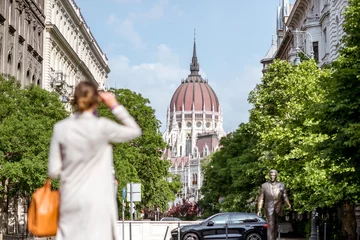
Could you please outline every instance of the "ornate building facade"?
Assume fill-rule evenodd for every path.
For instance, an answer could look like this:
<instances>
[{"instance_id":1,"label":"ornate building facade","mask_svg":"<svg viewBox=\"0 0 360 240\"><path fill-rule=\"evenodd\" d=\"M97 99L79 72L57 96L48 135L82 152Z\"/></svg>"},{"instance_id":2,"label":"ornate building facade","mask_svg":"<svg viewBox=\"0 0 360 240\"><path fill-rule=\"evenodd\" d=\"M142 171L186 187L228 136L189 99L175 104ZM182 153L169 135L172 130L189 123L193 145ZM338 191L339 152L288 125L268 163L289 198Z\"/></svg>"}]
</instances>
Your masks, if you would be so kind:
<instances>
[{"instance_id":1,"label":"ornate building facade","mask_svg":"<svg viewBox=\"0 0 360 240\"><path fill-rule=\"evenodd\" d=\"M44 0L0 0L0 73L8 74L15 77L21 84L23 86L33 83L40 85L42 81L43 46L43 34L45 17L44 14Z\"/></svg>"},{"instance_id":2,"label":"ornate building facade","mask_svg":"<svg viewBox=\"0 0 360 240\"><path fill-rule=\"evenodd\" d=\"M283 0L278 8L277 13L277 18L276 33L277 37L276 46L272 44L271 49L272 57L269 53L260 61L263 65L263 73L274 58L282 59L297 64L300 59L300 55L310 58L314 58L318 63L320 67L330 63L336 59L338 55L340 46L340 41L343 34L342 24L344 20L343 11L348 4L348 0L295 0L294 4L290 4L289 0Z\"/></svg>"},{"instance_id":3,"label":"ornate building facade","mask_svg":"<svg viewBox=\"0 0 360 240\"><path fill-rule=\"evenodd\" d=\"M73 0L45 0L45 22L44 45L44 59L42 87L50 91L55 90L60 94L64 102L68 101L72 96L73 88L79 81L86 80L95 82L101 88L106 88L107 75L110 71L107 58L101 49L93 36L82 15L79 8Z\"/></svg>"},{"instance_id":4,"label":"ornate building facade","mask_svg":"<svg viewBox=\"0 0 360 240\"><path fill-rule=\"evenodd\" d=\"M177 200L186 199L193 202L197 202L200 197L199 191L202 185L203 180L203 176L201 167L202 161L219 147L219 139L225 135L223 128L223 117L220 103L217 96L206 80L199 73L199 65L196 52L196 43L194 39L192 62L190 66L190 73L187 78L182 80L180 85L173 94L167 113L167 120L166 129L163 135L164 140L168 145L163 157L171 161L170 173L179 174L183 186L182 190Z\"/></svg>"}]
</instances>

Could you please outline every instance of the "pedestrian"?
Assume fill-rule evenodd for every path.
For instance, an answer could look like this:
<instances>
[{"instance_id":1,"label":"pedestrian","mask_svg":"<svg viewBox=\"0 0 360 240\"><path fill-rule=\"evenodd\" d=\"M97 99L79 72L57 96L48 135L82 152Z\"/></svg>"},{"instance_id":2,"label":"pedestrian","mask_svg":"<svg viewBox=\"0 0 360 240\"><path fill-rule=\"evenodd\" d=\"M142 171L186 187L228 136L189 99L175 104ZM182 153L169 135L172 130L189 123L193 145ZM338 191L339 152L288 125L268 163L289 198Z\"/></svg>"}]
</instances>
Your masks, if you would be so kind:
<instances>
[{"instance_id":1,"label":"pedestrian","mask_svg":"<svg viewBox=\"0 0 360 240\"><path fill-rule=\"evenodd\" d=\"M141 135L141 130L133 118L123 106L118 103L114 94L109 92L98 92L95 84L88 81L82 81L76 86L74 96L74 106L77 111L67 118L55 124L51 141L48 168L48 177L53 178L60 178L60 203L58 227L56 240L113 240L118 239L116 228L117 213L114 184L112 150L112 143L129 141ZM111 109L116 119L123 124L119 124L106 118L96 116L95 113L100 101Z\"/></svg>"}]
</instances>

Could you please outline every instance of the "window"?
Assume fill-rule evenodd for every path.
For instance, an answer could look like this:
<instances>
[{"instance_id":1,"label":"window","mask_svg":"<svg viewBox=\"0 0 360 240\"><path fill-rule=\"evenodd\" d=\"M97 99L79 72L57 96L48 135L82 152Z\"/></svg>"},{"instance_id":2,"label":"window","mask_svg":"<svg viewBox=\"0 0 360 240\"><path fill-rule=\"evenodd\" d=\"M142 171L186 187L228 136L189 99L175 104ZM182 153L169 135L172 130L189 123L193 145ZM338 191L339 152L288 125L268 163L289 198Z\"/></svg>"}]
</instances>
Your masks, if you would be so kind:
<instances>
[{"instance_id":1,"label":"window","mask_svg":"<svg viewBox=\"0 0 360 240\"><path fill-rule=\"evenodd\" d=\"M340 33L339 24L340 26L339 16L336 16L336 39L338 43L340 40Z\"/></svg>"},{"instance_id":2,"label":"window","mask_svg":"<svg viewBox=\"0 0 360 240\"><path fill-rule=\"evenodd\" d=\"M208 156L208 148L206 146L204 150L204 155L205 157Z\"/></svg>"},{"instance_id":3,"label":"window","mask_svg":"<svg viewBox=\"0 0 360 240\"><path fill-rule=\"evenodd\" d=\"M192 183L193 185L197 185L197 178L198 180L196 172L194 175L193 173L193 178Z\"/></svg>"},{"instance_id":4,"label":"window","mask_svg":"<svg viewBox=\"0 0 360 240\"><path fill-rule=\"evenodd\" d=\"M192 145L191 141L191 137L190 134L187 134L186 141L186 156L189 156L191 153L192 146L190 145Z\"/></svg>"},{"instance_id":5,"label":"window","mask_svg":"<svg viewBox=\"0 0 360 240\"><path fill-rule=\"evenodd\" d=\"M313 48L314 58L316 61L317 63L319 60L319 53L318 42L313 42Z\"/></svg>"},{"instance_id":6,"label":"window","mask_svg":"<svg viewBox=\"0 0 360 240\"><path fill-rule=\"evenodd\" d=\"M180 146L180 150L179 155L182 156L182 146Z\"/></svg>"},{"instance_id":7,"label":"window","mask_svg":"<svg viewBox=\"0 0 360 240\"><path fill-rule=\"evenodd\" d=\"M197 158L198 156L198 152L196 146L194 149L194 157Z\"/></svg>"},{"instance_id":8,"label":"window","mask_svg":"<svg viewBox=\"0 0 360 240\"><path fill-rule=\"evenodd\" d=\"M218 215L214 217L209 221L213 221L215 225L218 224L224 224L228 222L229 222L229 215L227 214L220 214L222 215Z\"/></svg>"},{"instance_id":9,"label":"window","mask_svg":"<svg viewBox=\"0 0 360 240\"><path fill-rule=\"evenodd\" d=\"M247 222L255 222L259 221L258 218L257 218L254 216L242 213L235 213L231 215L231 223L233 224L237 224Z\"/></svg>"}]
</instances>

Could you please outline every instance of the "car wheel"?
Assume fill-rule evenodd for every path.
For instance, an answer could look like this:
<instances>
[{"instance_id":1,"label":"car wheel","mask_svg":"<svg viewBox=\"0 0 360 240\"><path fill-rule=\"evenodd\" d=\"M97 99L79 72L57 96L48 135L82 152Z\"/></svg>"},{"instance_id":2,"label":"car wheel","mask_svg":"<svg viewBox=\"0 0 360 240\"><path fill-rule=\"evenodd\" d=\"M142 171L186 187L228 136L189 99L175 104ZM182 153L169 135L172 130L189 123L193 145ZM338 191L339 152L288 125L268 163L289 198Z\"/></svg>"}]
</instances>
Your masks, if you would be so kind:
<instances>
[{"instance_id":1,"label":"car wheel","mask_svg":"<svg viewBox=\"0 0 360 240\"><path fill-rule=\"evenodd\" d=\"M262 240L261 236L259 234L255 233L251 233L246 236L246 240Z\"/></svg>"},{"instance_id":2,"label":"car wheel","mask_svg":"<svg viewBox=\"0 0 360 240\"><path fill-rule=\"evenodd\" d=\"M183 240L199 240L199 237L194 233L190 233L186 234L183 238Z\"/></svg>"}]
</instances>

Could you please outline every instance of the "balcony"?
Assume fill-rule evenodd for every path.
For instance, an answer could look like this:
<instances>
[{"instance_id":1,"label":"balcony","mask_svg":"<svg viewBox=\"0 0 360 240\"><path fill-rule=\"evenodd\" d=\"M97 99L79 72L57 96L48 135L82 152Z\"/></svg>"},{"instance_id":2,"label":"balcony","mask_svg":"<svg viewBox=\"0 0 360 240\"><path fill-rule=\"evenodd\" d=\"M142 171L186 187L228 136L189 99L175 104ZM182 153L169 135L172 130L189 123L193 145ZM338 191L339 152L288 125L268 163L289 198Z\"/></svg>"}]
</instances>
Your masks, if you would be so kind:
<instances>
[{"instance_id":1,"label":"balcony","mask_svg":"<svg viewBox=\"0 0 360 240\"><path fill-rule=\"evenodd\" d=\"M309 27L311 25L318 25L320 21L320 14L311 14L313 15L308 15L306 19L304 21L304 28Z\"/></svg>"}]
</instances>

